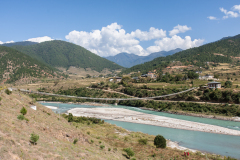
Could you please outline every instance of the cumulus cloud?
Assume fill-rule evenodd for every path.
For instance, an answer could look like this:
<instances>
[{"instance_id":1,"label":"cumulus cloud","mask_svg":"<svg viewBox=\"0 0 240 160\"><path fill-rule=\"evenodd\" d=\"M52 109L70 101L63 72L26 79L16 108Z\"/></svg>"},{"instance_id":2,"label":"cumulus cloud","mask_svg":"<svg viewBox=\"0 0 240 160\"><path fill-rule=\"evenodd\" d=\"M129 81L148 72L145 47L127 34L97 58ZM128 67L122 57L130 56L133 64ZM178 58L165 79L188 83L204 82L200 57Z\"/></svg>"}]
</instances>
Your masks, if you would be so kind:
<instances>
[{"instance_id":1,"label":"cumulus cloud","mask_svg":"<svg viewBox=\"0 0 240 160\"><path fill-rule=\"evenodd\" d=\"M166 37L166 31L161 30L163 29L158 30L160 29L156 29L153 27L152 26L149 30L149 32L146 31L142 31L138 29L136 31L132 32L131 33L132 36L137 38L141 41L146 41L150 40L155 39Z\"/></svg>"},{"instance_id":2,"label":"cumulus cloud","mask_svg":"<svg viewBox=\"0 0 240 160\"><path fill-rule=\"evenodd\" d=\"M146 40L147 39L151 39L152 33L146 32L137 31L130 33L132 34L126 33L126 32L121 26L116 23L112 23L112 24L102 28L101 30L94 30L91 32L79 31L75 31L77 30L72 31L67 35L64 37L69 41L84 47L88 49L94 53L99 55L102 56L108 56L115 55L122 52L133 53L137 54L138 55L142 55L146 54L146 51L139 45L139 41L135 37ZM151 31L154 33L155 29Z\"/></svg>"},{"instance_id":3,"label":"cumulus cloud","mask_svg":"<svg viewBox=\"0 0 240 160\"><path fill-rule=\"evenodd\" d=\"M2 40L1 42L0 40L0 44L3 44Z\"/></svg>"},{"instance_id":4,"label":"cumulus cloud","mask_svg":"<svg viewBox=\"0 0 240 160\"><path fill-rule=\"evenodd\" d=\"M178 48L180 48L184 50L187 49L194 47L197 47L203 44L204 40L202 39L195 39L192 41L190 36L186 36L184 39L179 36L175 35L171 37L172 38L166 37L160 40L156 40L155 42L155 46L151 46L147 48L147 51L150 53L162 51L169 51Z\"/></svg>"},{"instance_id":5,"label":"cumulus cloud","mask_svg":"<svg viewBox=\"0 0 240 160\"><path fill-rule=\"evenodd\" d=\"M230 17L235 18L239 17L240 15L239 13L240 13L240 12L238 13L233 11L227 11L226 9L222 8L220 8L220 11L224 13L226 15L222 17L224 18L222 19L226 19ZM240 11L239 8L240 8L240 5L235 5L235 7L234 5L232 9L234 10Z\"/></svg>"},{"instance_id":6,"label":"cumulus cloud","mask_svg":"<svg viewBox=\"0 0 240 160\"><path fill-rule=\"evenodd\" d=\"M189 30L191 30L191 27L187 27L187 25L181 26L183 25L179 25L175 26L173 30L169 31L169 35L172 36L173 36L179 33L183 33Z\"/></svg>"},{"instance_id":7,"label":"cumulus cloud","mask_svg":"<svg viewBox=\"0 0 240 160\"><path fill-rule=\"evenodd\" d=\"M51 39L53 38L47 36L44 36L42 37L31 38L25 41L28 41L40 43L42 42L54 40L55 39Z\"/></svg>"},{"instance_id":8,"label":"cumulus cloud","mask_svg":"<svg viewBox=\"0 0 240 160\"><path fill-rule=\"evenodd\" d=\"M206 17L209 18L211 20L217 20L217 18L213 16L208 16L210 17Z\"/></svg>"},{"instance_id":9,"label":"cumulus cloud","mask_svg":"<svg viewBox=\"0 0 240 160\"><path fill-rule=\"evenodd\" d=\"M94 53L104 57L109 56L113 56L117 54L122 52L131 53L142 56L147 55L153 52L157 51L170 50L174 49L179 48L185 49L201 45L203 40L202 41L198 40L191 41L191 37L188 36L183 39L178 36L174 36L171 38L166 37L166 31L152 27L147 31L142 31L138 29L129 33L126 33L122 26L116 23L113 23L105 27L102 27L101 30L93 30L90 32L73 30L67 35L65 37L68 41L84 47ZM140 41L148 41L151 40L155 40L155 45L145 49L140 45ZM175 29L178 29L178 33L182 32L181 33L191 29L191 27L177 25ZM162 46L161 41L167 46ZM175 44L170 44L173 43Z\"/></svg>"}]
</instances>

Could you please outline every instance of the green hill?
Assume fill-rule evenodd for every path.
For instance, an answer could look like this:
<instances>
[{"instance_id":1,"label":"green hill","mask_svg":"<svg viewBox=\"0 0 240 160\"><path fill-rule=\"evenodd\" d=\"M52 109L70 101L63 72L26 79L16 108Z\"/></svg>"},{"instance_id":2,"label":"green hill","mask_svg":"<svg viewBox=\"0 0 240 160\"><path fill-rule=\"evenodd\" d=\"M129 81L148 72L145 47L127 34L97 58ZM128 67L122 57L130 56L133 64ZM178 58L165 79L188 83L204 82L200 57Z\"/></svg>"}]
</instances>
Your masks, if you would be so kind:
<instances>
[{"instance_id":1,"label":"green hill","mask_svg":"<svg viewBox=\"0 0 240 160\"><path fill-rule=\"evenodd\" d=\"M206 62L225 63L233 63L239 65L239 61L236 57L240 57L240 33L239 35L208 44L202 46L189 49L182 51L166 57L162 57L156 58L153 60L140 65L137 65L123 71L123 73L127 73L135 71L135 72L140 70L142 73L151 70L155 69L164 68L172 61L180 61L184 63L186 65L192 64L196 66L205 66Z\"/></svg>"},{"instance_id":2,"label":"green hill","mask_svg":"<svg viewBox=\"0 0 240 160\"><path fill-rule=\"evenodd\" d=\"M58 76L54 69L34 59L27 55L16 50L15 49L4 46L0 46L0 81L7 82L14 82L18 80L22 80L24 81L29 80L30 77L33 81L33 79L45 77L53 78Z\"/></svg>"},{"instance_id":3,"label":"green hill","mask_svg":"<svg viewBox=\"0 0 240 160\"><path fill-rule=\"evenodd\" d=\"M83 68L91 68L91 69L99 72L106 68L113 70L124 68L112 62L93 53L80 46L68 42L57 40L53 40L55 41L51 41L43 42L38 44L27 46L12 46L12 48L14 48L32 57L48 64L54 67L62 67L67 68L71 66L73 66Z\"/></svg>"}]
</instances>

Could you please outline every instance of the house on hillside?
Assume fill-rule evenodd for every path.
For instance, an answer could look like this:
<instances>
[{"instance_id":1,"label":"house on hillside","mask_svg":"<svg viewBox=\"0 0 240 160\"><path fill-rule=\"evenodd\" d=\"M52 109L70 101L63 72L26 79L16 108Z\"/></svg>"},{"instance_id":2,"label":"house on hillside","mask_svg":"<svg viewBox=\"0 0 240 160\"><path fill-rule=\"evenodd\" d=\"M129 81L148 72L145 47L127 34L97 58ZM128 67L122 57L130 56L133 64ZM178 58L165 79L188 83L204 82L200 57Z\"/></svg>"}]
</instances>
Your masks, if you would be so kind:
<instances>
[{"instance_id":1,"label":"house on hillside","mask_svg":"<svg viewBox=\"0 0 240 160\"><path fill-rule=\"evenodd\" d=\"M211 74L207 74L204 76L199 76L199 79L202 80L207 80L214 79L214 76L210 75Z\"/></svg>"},{"instance_id":2,"label":"house on hillside","mask_svg":"<svg viewBox=\"0 0 240 160\"><path fill-rule=\"evenodd\" d=\"M116 77L116 82L121 82L122 78L123 77Z\"/></svg>"},{"instance_id":3,"label":"house on hillside","mask_svg":"<svg viewBox=\"0 0 240 160\"><path fill-rule=\"evenodd\" d=\"M139 79L139 77L132 77L132 78L134 81L138 81Z\"/></svg>"},{"instance_id":4,"label":"house on hillside","mask_svg":"<svg viewBox=\"0 0 240 160\"><path fill-rule=\"evenodd\" d=\"M149 71L147 75L147 77L154 78L156 78L156 76L154 72Z\"/></svg>"},{"instance_id":5,"label":"house on hillside","mask_svg":"<svg viewBox=\"0 0 240 160\"><path fill-rule=\"evenodd\" d=\"M221 84L222 83L218 82L212 81L214 82L209 82L208 84L208 88L216 89L217 88L221 88Z\"/></svg>"},{"instance_id":6,"label":"house on hillside","mask_svg":"<svg viewBox=\"0 0 240 160\"><path fill-rule=\"evenodd\" d=\"M143 75L140 76L142 77L148 77L148 75L147 74L143 74Z\"/></svg>"}]
</instances>

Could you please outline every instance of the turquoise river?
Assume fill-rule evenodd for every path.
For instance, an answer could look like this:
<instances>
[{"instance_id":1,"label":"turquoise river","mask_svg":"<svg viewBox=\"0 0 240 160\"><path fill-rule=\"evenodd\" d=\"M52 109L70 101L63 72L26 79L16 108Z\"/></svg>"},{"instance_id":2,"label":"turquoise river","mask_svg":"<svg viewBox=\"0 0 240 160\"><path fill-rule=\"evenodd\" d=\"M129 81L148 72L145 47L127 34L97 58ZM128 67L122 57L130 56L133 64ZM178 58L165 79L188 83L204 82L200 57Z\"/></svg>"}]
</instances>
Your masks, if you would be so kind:
<instances>
[{"instance_id":1,"label":"turquoise river","mask_svg":"<svg viewBox=\"0 0 240 160\"><path fill-rule=\"evenodd\" d=\"M235 158L240 159L240 136L235 136L218 134L202 132L177 129L141 124L132 123L109 120L106 120L106 122L117 125L130 131L136 131L145 133L153 135L161 134L166 138L172 140L170 141L178 142L180 146L205 152L217 154L225 156L230 156ZM212 119L189 116L171 114L160 112L145 110L140 109L136 107L122 106L107 106L110 107L119 108L123 108L140 112L144 113L151 114L168 117L185 120L203 123L221 126L224 127L236 130L240 130L240 122L228 121ZM54 106L59 108L52 110L57 113L64 113L69 110L73 108L87 108L102 107L100 106L95 106L75 104L57 103L41 103L42 105L49 106Z\"/></svg>"}]
</instances>

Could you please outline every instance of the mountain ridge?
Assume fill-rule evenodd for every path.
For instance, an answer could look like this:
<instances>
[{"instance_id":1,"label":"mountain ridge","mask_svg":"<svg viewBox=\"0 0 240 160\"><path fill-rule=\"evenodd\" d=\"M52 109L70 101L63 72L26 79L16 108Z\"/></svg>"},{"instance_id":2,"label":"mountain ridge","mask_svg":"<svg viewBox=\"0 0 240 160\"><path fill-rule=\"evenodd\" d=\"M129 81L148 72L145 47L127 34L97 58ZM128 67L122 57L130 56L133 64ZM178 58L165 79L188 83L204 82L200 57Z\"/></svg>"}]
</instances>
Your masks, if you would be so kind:
<instances>
[{"instance_id":1,"label":"mountain ridge","mask_svg":"<svg viewBox=\"0 0 240 160\"><path fill-rule=\"evenodd\" d=\"M60 75L54 71L56 71L56 69L49 67L35 59L31 58L31 57L12 48L4 46L0 46L0 81L6 82L8 83L15 82L22 79L24 81L30 81L35 80L38 78L48 77L52 78L56 77L60 77Z\"/></svg>"},{"instance_id":2,"label":"mountain ridge","mask_svg":"<svg viewBox=\"0 0 240 160\"><path fill-rule=\"evenodd\" d=\"M124 70L122 73L127 73L139 71L144 72L155 69L159 69L167 67L171 61L179 61L183 63L184 65L188 65L190 64L203 67L207 65L206 62L223 63L233 63L233 62L238 65L240 65L240 61L236 58L233 57L240 57L240 34L237 35L229 38L225 38L221 40L203 45L198 47L191 48L186 50L175 53L175 54L164 57L159 57L154 59L154 60L138 65L132 67Z\"/></svg>"},{"instance_id":3,"label":"mountain ridge","mask_svg":"<svg viewBox=\"0 0 240 160\"><path fill-rule=\"evenodd\" d=\"M81 68L91 68L92 70L101 71L106 68L113 70L124 68L112 62L93 53L82 47L72 43L64 41L58 40L54 40L52 41L48 41L32 45L26 46L12 46L12 49L13 48L32 57L33 58L37 59L42 62L48 64L53 67L61 67L68 68L71 66L73 66Z\"/></svg>"},{"instance_id":4,"label":"mountain ridge","mask_svg":"<svg viewBox=\"0 0 240 160\"><path fill-rule=\"evenodd\" d=\"M132 53L130 54L123 52L124 53L120 53L114 56L110 56L106 57L105 58L118 64L124 67L129 68L136 65L144 63L148 61L150 61L154 59L155 58L164 56L171 55L177 52L178 52L183 50L178 48L177 49L169 51L163 51L151 53L150 55L146 56L139 56Z\"/></svg>"}]
</instances>

